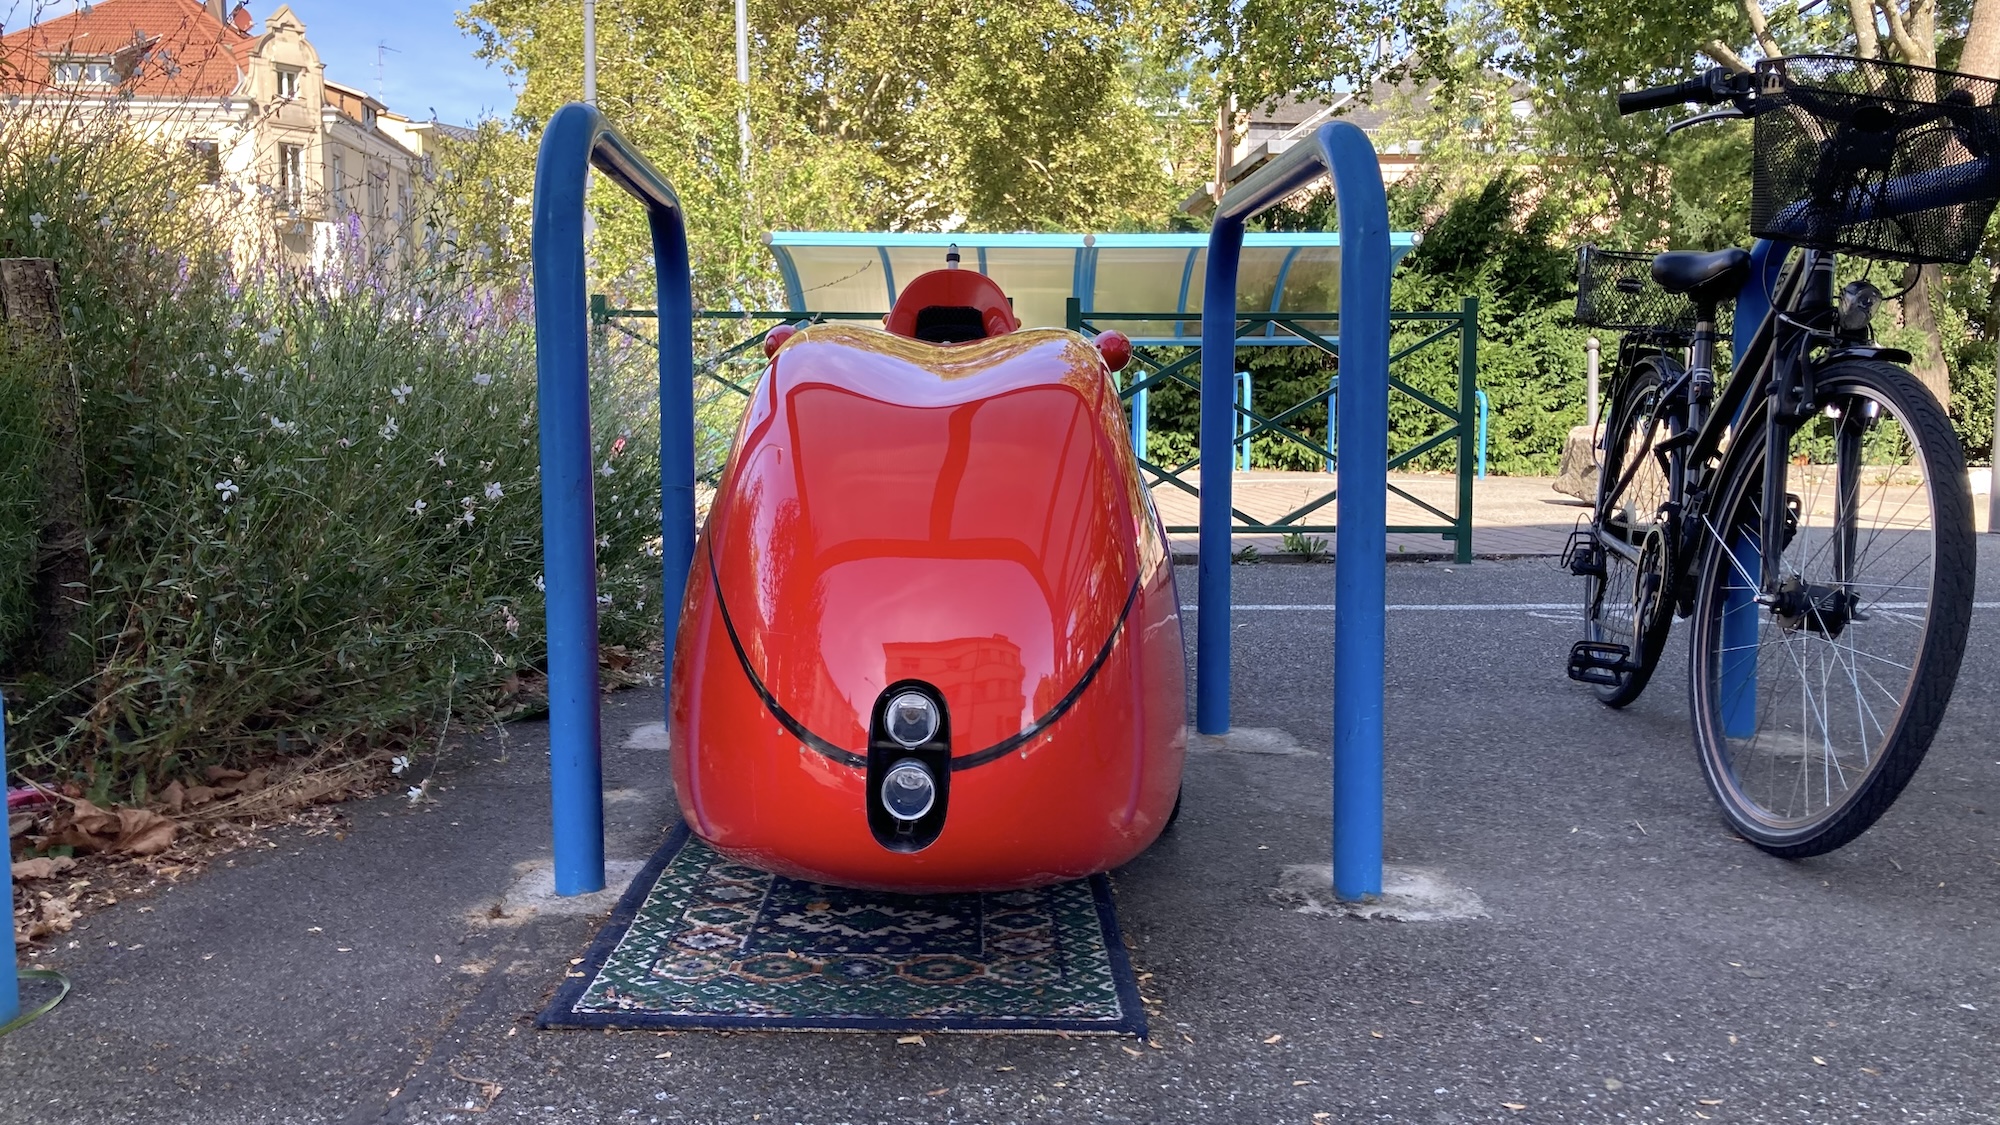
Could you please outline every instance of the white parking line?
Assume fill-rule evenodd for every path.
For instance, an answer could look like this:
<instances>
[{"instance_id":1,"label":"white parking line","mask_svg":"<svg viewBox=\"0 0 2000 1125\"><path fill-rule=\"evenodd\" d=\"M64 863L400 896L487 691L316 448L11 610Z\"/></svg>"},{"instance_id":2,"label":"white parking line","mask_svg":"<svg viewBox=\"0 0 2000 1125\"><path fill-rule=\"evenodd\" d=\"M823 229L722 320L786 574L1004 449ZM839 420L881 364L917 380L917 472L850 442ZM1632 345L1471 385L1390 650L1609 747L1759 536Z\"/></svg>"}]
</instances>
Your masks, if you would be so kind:
<instances>
[{"instance_id":1,"label":"white parking line","mask_svg":"<svg viewBox=\"0 0 2000 1125\"><path fill-rule=\"evenodd\" d=\"M1393 603L1385 606L1386 610L1402 612L1524 612L1581 609L1578 602L1554 603L1501 603L1423 604ZM1258 612L1332 612L1336 607L1331 604L1238 604L1231 607L1233 611ZM1927 603L1884 603L1876 606L1883 609L1924 609ZM1973 602L1974 610L2000 610L2000 601ZM1185 613L1198 611L1197 605L1185 604L1179 608Z\"/></svg>"}]
</instances>

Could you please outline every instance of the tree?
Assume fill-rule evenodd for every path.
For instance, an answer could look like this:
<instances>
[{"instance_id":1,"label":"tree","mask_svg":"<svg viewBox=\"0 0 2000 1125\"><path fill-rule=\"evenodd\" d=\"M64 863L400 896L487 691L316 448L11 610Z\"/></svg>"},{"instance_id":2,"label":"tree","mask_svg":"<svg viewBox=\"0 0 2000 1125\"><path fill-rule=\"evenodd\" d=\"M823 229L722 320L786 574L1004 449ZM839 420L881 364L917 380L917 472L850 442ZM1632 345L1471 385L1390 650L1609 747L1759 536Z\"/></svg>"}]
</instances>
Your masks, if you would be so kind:
<instances>
[{"instance_id":1,"label":"tree","mask_svg":"<svg viewBox=\"0 0 2000 1125\"><path fill-rule=\"evenodd\" d=\"M600 108L669 176L689 208L697 288L706 303L768 305L777 295L759 236L767 229L1130 229L1163 223L1179 190L1160 155L1186 143L1175 112L1141 104L1130 23L1112 9L1057 0L1023 0L997 5L948 0L752 0L751 153L738 152L732 16L728 5L687 0L602 0L598 10ZM487 56L524 79L518 112L532 128L580 92L580 18L569 0L477 0L465 17ZM614 275L644 262L642 219L601 192L599 273Z\"/></svg>"},{"instance_id":2,"label":"tree","mask_svg":"<svg viewBox=\"0 0 2000 1125\"><path fill-rule=\"evenodd\" d=\"M1696 58L1742 72L1756 60L1800 53L1831 52L2000 76L2000 0L1939 4L1938 0L1844 0L1840 3L1767 4L1762 0L1682 0L1622 6L1579 0L1497 0L1495 11L1508 32L1510 59L1549 90L1548 139L1576 156L1584 146L1596 146L1608 164L1624 166L1621 216L1656 220L1655 238L1675 227L1674 182L1685 178L1705 194L1722 184L1743 181L1723 174L1727 165L1744 168L1741 134L1726 141L1640 137L1635 126L1612 117L1616 91L1630 84L1650 84L1683 78ZM1946 284L1938 266L1909 269L1900 315L1921 343L1915 372L1945 404L1951 402L1950 374L1941 340L1937 302L1945 296Z\"/></svg>"},{"instance_id":3,"label":"tree","mask_svg":"<svg viewBox=\"0 0 2000 1125\"><path fill-rule=\"evenodd\" d=\"M1201 73L1189 91L1191 98L1213 107L1216 182L1211 185L1218 198L1240 107L1268 105L1287 98L1327 101L1388 75L1422 75L1433 71L1432 63L1444 57L1443 36L1448 25L1445 0L1137 0L1136 11L1152 53L1176 66L1198 59Z\"/></svg>"}]
</instances>

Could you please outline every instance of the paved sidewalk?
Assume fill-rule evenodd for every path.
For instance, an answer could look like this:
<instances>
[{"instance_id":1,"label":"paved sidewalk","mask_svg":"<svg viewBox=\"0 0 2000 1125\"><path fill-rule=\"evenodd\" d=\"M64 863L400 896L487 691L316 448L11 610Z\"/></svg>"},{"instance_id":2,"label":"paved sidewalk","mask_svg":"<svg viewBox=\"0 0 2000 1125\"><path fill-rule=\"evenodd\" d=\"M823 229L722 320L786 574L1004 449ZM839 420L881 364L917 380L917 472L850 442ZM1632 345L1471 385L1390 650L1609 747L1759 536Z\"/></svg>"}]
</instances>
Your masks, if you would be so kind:
<instances>
[{"instance_id":1,"label":"paved sidewalk","mask_svg":"<svg viewBox=\"0 0 2000 1125\"><path fill-rule=\"evenodd\" d=\"M57 1012L0 1043L0 1122L39 1125L415 1125L419 1123L742 1123L1347 1125L1750 1123L1997 1125L2000 1121L2000 761L1990 734L2000 722L2000 610L1980 610L1952 709L1916 782L1876 828L1840 853L1800 863L1772 860L1723 830L1689 747L1684 677L1664 673L1631 709L1614 713L1562 676L1576 585L1542 559L1390 567L1388 600L1400 608L1387 617L1388 857L1478 894L1485 919L1397 924L1301 914L1272 896L1287 867L1328 862L1332 613L1310 608L1330 603L1336 566L1238 566L1235 629L1235 724L1269 733L1193 753L1180 824L1114 878L1121 922L1151 1007L1152 1043L1043 1036L927 1036L921 1044L882 1034L537 1032L530 1022L602 920L525 909L548 850L546 726L523 722L448 755L428 804L392 797L351 804L342 833L282 832L202 874L99 912L39 962L69 973L78 989ZM657 693L631 690L610 698L604 718L610 855L628 865L649 855L675 814L664 754L626 734L661 717ZM2000 538L1982 537L1980 602L2000 600Z\"/></svg>"}]
</instances>

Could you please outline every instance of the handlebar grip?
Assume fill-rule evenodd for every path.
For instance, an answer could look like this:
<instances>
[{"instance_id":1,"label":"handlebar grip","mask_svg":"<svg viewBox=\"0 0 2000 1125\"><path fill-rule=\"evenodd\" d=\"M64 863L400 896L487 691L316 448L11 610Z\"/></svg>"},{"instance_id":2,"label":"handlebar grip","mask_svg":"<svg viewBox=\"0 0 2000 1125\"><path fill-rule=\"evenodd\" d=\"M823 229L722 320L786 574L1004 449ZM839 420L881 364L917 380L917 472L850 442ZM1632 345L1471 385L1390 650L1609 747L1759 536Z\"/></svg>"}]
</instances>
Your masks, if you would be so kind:
<instances>
[{"instance_id":1,"label":"handlebar grip","mask_svg":"<svg viewBox=\"0 0 2000 1125\"><path fill-rule=\"evenodd\" d=\"M1727 96L1710 77L1711 72L1705 72L1678 83L1618 94L1617 106L1621 116L1695 102L1711 104L1721 101Z\"/></svg>"}]
</instances>

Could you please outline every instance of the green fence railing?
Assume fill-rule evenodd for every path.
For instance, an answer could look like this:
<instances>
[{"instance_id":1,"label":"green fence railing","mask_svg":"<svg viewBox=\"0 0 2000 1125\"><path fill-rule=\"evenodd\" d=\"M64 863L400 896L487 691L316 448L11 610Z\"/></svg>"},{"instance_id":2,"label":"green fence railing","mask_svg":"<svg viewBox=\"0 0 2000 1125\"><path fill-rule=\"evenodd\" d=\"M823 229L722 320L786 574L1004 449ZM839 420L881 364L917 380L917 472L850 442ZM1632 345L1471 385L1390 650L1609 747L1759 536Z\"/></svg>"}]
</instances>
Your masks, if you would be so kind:
<instances>
[{"instance_id":1,"label":"green fence railing","mask_svg":"<svg viewBox=\"0 0 2000 1125\"><path fill-rule=\"evenodd\" d=\"M1435 535L1453 544L1456 561L1469 564L1473 550L1473 489L1477 451L1477 298L1466 298L1457 311L1392 311L1390 471L1445 467L1454 481L1452 511L1423 498L1392 478L1388 492L1419 512L1418 521L1388 525L1388 533ZM1290 442L1330 469L1337 460L1332 421L1338 406L1338 339L1324 330L1339 319L1332 313L1294 312L1239 315L1237 349L1275 346L1310 347L1332 358L1335 371L1323 389L1268 414L1238 400L1238 438L1222 459L1233 468L1236 448L1261 440ZM727 394L749 396L765 337L777 325L837 321L880 321L881 313L752 310L697 312L697 322L741 322L743 336L697 361L697 374L713 383L697 402L704 408ZM1184 345L1136 347L1119 392L1128 405L1171 383L1199 400L1200 347L1197 336ZM1327 489L1275 517L1260 517L1239 507L1232 508L1232 535L1333 533L1335 525L1313 519L1338 498L1330 471ZM1067 326L1088 335L1130 323L1199 323L1199 314L1083 311L1072 297ZM1180 465L1163 465L1141 451L1139 461L1151 487L1170 486L1198 498L1202 452L1197 448ZM602 294L590 299L591 322L601 332L615 331L649 346L653 341L618 321L657 318L655 309L613 307ZM1325 439L1310 435L1301 419L1319 408L1326 410ZM1194 534L1195 525L1169 524L1169 533ZM717 463L700 475L711 484L722 466ZM731 378L731 369L741 366L743 377Z\"/></svg>"}]
</instances>

